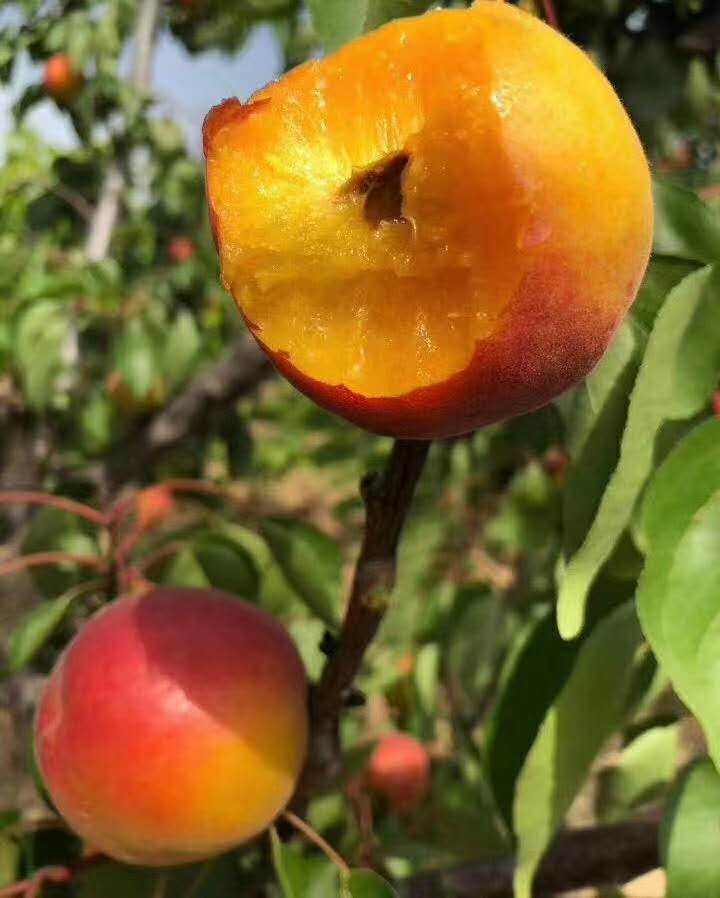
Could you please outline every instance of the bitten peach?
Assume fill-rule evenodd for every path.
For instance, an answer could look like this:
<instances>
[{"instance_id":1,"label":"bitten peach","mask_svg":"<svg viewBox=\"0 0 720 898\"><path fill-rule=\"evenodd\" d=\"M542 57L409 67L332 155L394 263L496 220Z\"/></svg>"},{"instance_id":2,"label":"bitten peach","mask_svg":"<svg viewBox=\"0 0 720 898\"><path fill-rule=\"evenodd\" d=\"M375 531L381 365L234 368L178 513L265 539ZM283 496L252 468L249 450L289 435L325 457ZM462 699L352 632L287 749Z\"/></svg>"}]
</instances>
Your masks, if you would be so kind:
<instances>
[{"instance_id":1,"label":"bitten peach","mask_svg":"<svg viewBox=\"0 0 720 898\"><path fill-rule=\"evenodd\" d=\"M209 208L226 283L257 340L289 380L318 403L371 431L402 438L449 437L539 407L584 377L600 358L633 300L645 269L651 244L652 210L649 170L639 139L610 84L582 51L545 24L510 4L481 0L468 10L439 10L420 17L399 20L353 42L326 59L305 64L242 103L232 98L209 112L204 128Z\"/></svg>"},{"instance_id":2,"label":"bitten peach","mask_svg":"<svg viewBox=\"0 0 720 898\"><path fill-rule=\"evenodd\" d=\"M430 760L426 748L411 736L401 733L395 733L383 737L375 748L370 760L368 772L369 784L372 789L386 798L394 811L399 812L413 811L423 799L428 789L430 777Z\"/></svg>"},{"instance_id":3,"label":"bitten peach","mask_svg":"<svg viewBox=\"0 0 720 898\"><path fill-rule=\"evenodd\" d=\"M70 102L81 88L83 81L83 75L76 67L69 55L61 53L53 56L46 62L44 70L43 83L48 94L58 101L64 103Z\"/></svg>"},{"instance_id":4,"label":"bitten peach","mask_svg":"<svg viewBox=\"0 0 720 898\"><path fill-rule=\"evenodd\" d=\"M156 588L138 598L120 598L91 619L65 651L46 685L36 720L36 745L39 764L53 801L71 826L93 846L122 861L150 865L182 863L214 855L252 837L267 827L291 797L305 757L307 737L306 680L299 654L279 623L256 608L217 590Z\"/></svg>"}]
</instances>

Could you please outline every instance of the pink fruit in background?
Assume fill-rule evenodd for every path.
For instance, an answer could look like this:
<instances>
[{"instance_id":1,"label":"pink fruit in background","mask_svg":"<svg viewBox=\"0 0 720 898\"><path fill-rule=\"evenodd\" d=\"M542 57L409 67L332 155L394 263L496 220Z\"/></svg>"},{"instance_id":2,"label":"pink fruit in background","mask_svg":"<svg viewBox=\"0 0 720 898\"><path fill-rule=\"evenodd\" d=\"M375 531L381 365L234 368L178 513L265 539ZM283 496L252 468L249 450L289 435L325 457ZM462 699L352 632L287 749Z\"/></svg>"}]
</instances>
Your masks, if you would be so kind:
<instances>
[{"instance_id":1,"label":"pink fruit in background","mask_svg":"<svg viewBox=\"0 0 720 898\"><path fill-rule=\"evenodd\" d=\"M395 733L382 738L371 756L368 773L370 787L386 798L393 809L398 812L410 811L419 805L427 792L430 776L430 759L426 748L418 741L412 737L401 733Z\"/></svg>"},{"instance_id":2,"label":"pink fruit in background","mask_svg":"<svg viewBox=\"0 0 720 898\"><path fill-rule=\"evenodd\" d=\"M36 720L37 758L52 799L69 824L91 845L120 860L147 865L182 863L215 855L265 830L290 799L303 764L307 742L306 677L297 651L282 627L273 618L249 604L217 590L156 588L140 597L119 599L90 619L59 660L45 688Z\"/></svg>"}]
</instances>

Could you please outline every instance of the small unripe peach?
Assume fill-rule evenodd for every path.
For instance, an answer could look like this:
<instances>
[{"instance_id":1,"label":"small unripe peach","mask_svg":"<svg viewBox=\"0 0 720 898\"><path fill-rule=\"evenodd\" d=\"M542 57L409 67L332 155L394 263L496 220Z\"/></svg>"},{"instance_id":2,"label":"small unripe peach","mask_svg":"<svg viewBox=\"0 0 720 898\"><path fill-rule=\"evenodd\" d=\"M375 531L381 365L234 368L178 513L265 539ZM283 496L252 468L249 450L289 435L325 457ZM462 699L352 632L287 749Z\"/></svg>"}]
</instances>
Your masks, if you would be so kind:
<instances>
[{"instance_id":1,"label":"small unripe peach","mask_svg":"<svg viewBox=\"0 0 720 898\"><path fill-rule=\"evenodd\" d=\"M145 489L139 492L136 497L136 519L138 529L142 531L149 530L166 519L174 508L174 499L172 491L168 487L161 485L157 485Z\"/></svg>"},{"instance_id":2,"label":"small unripe peach","mask_svg":"<svg viewBox=\"0 0 720 898\"><path fill-rule=\"evenodd\" d=\"M40 704L36 724L37 758L52 800L71 826L92 846L120 860L147 865L168 865L210 857L252 837L267 827L290 799L303 764L307 741L306 678L300 657L284 630L273 618L249 604L217 590L157 588L138 598L120 598L92 618L69 646L50 676Z\"/></svg>"},{"instance_id":3,"label":"small unripe peach","mask_svg":"<svg viewBox=\"0 0 720 898\"><path fill-rule=\"evenodd\" d=\"M194 243L187 237L179 236L173 238L168 245L168 254L172 261L178 264L184 263L193 258L196 253L196 248Z\"/></svg>"},{"instance_id":4,"label":"small unripe peach","mask_svg":"<svg viewBox=\"0 0 720 898\"><path fill-rule=\"evenodd\" d=\"M424 798L428 788L430 776L430 760L426 748L411 736L399 732L382 738L371 756L368 773L370 788L385 797L395 812L408 812L416 808Z\"/></svg>"},{"instance_id":5,"label":"small unripe peach","mask_svg":"<svg viewBox=\"0 0 720 898\"><path fill-rule=\"evenodd\" d=\"M78 70L68 54L60 53L51 57L45 64L43 81L45 89L55 100L65 103L71 101L81 88L84 79L82 73Z\"/></svg>"}]
</instances>

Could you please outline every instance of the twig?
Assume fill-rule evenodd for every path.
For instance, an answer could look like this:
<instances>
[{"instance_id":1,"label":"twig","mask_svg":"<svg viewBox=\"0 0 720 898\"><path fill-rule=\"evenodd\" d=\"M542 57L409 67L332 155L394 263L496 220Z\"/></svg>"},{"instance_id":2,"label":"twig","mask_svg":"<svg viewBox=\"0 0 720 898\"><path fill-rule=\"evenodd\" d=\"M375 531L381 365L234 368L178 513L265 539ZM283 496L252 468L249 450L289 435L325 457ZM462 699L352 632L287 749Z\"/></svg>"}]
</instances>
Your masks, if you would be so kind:
<instances>
[{"instance_id":1,"label":"twig","mask_svg":"<svg viewBox=\"0 0 720 898\"><path fill-rule=\"evenodd\" d=\"M66 498L47 493L34 491L1 491L0 496L0 505L22 504L48 506L62 510L83 518L99 526L104 526L108 523L105 515L89 506Z\"/></svg>"},{"instance_id":2,"label":"twig","mask_svg":"<svg viewBox=\"0 0 720 898\"><path fill-rule=\"evenodd\" d=\"M397 546L418 481L424 467L430 443L425 441L396 441L386 471L380 475L370 475L361 483L361 492L366 510L365 532L359 557L356 564L349 603L337 646L324 668L315 696L315 711L321 718L337 715L341 709L344 698L359 671L366 651L375 635L387 608L389 597L395 583Z\"/></svg>"},{"instance_id":3,"label":"twig","mask_svg":"<svg viewBox=\"0 0 720 898\"><path fill-rule=\"evenodd\" d=\"M559 19L554 3L554 0L542 0L546 20L552 27L559 31L562 31L561 25Z\"/></svg>"},{"instance_id":4,"label":"twig","mask_svg":"<svg viewBox=\"0 0 720 898\"><path fill-rule=\"evenodd\" d=\"M82 555L59 551L55 552L41 552L19 557L0 564L0 576L4 576L23 570L34 567L56 565L67 563L80 566L91 567L98 570L103 570L105 566L104 560L96 556Z\"/></svg>"},{"instance_id":5,"label":"twig","mask_svg":"<svg viewBox=\"0 0 720 898\"><path fill-rule=\"evenodd\" d=\"M590 887L611 887L625 883L659 866L659 824L648 819L567 831L560 834L545 858L536 877L534 894L537 898ZM423 873L410 877L399 885L400 898L436 898L441 895L456 898L505 898L512 893L514 858L503 857L466 863L452 868Z\"/></svg>"},{"instance_id":6,"label":"twig","mask_svg":"<svg viewBox=\"0 0 720 898\"><path fill-rule=\"evenodd\" d=\"M241 396L250 392L272 373L272 366L254 341L243 333L218 361L198 373L175 398L144 426L123 443L103 467L100 478L112 488L133 478L136 473L144 471L156 458L179 444L190 435L203 432L215 414L224 411Z\"/></svg>"},{"instance_id":7,"label":"twig","mask_svg":"<svg viewBox=\"0 0 720 898\"><path fill-rule=\"evenodd\" d=\"M338 720L348 692L360 670L365 654L383 619L395 581L397 547L416 487L424 467L430 444L424 441L396 441L385 471L365 478L361 484L361 492L366 510L365 532L359 556L356 563L348 607L337 643L324 668L320 680L311 697L311 744L307 763L296 797L296 807L302 807L302 798L315 792L320 784L332 781L338 773L340 753L338 741Z\"/></svg>"},{"instance_id":8,"label":"twig","mask_svg":"<svg viewBox=\"0 0 720 898\"><path fill-rule=\"evenodd\" d=\"M89 260L95 262L102 261L107 255L112 237L119 217L122 194L125 186L124 177L117 161L113 161L108 168L100 192L98 202L90 218L85 247L85 254ZM141 0L137 14L135 28L135 51L131 81L132 86L139 91L147 91L150 84L152 56L154 50L160 4L160 0Z\"/></svg>"},{"instance_id":9,"label":"twig","mask_svg":"<svg viewBox=\"0 0 720 898\"><path fill-rule=\"evenodd\" d=\"M349 866L334 848L304 820L292 812L287 810L283 812L282 817L309 840L319 848L326 856L340 871L343 875L347 875L350 871Z\"/></svg>"},{"instance_id":10,"label":"twig","mask_svg":"<svg viewBox=\"0 0 720 898\"><path fill-rule=\"evenodd\" d=\"M42 868L33 877L16 883L0 890L0 898L15 898L15 896L25 896L25 898L39 898L45 883L65 883L70 881L72 875L70 869L62 866Z\"/></svg>"}]
</instances>

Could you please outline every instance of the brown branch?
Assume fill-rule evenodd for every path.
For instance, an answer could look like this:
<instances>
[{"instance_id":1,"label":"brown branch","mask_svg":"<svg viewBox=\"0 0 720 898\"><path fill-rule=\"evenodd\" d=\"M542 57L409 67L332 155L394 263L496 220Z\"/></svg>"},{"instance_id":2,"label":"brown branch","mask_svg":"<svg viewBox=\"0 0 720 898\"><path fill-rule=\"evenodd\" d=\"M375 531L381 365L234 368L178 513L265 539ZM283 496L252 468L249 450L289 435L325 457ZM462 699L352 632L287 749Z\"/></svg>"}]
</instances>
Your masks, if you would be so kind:
<instances>
[{"instance_id":1,"label":"brown branch","mask_svg":"<svg viewBox=\"0 0 720 898\"><path fill-rule=\"evenodd\" d=\"M349 690L361 668L364 657L383 619L395 581L397 547L416 487L424 467L430 444L424 441L396 441L385 471L365 478L360 487L366 511L365 532L359 556L356 563L348 606L337 644L329 657L311 699L312 739L308 760L299 791L301 795L310 794L320 783L330 781L336 774L339 763L338 720Z\"/></svg>"},{"instance_id":2,"label":"brown branch","mask_svg":"<svg viewBox=\"0 0 720 898\"><path fill-rule=\"evenodd\" d=\"M105 526L107 522L106 516L89 506L66 498L47 493L32 491L1 491L0 496L0 505L15 505L19 504L47 506L53 507L83 518L99 526Z\"/></svg>"},{"instance_id":3,"label":"brown branch","mask_svg":"<svg viewBox=\"0 0 720 898\"><path fill-rule=\"evenodd\" d=\"M610 887L623 884L659 866L659 824L648 819L566 831L559 835L543 861L536 877L534 894L537 898L589 887ZM512 894L514 863L513 858L497 858L465 863L452 868L419 874L402 881L398 887L401 898L509 898Z\"/></svg>"},{"instance_id":4,"label":"brown branch","mask_svg":"<svg viewBox=\"0 0 720 898\"><path fill-rule=\"evenodd\" d=\"M125 187L125 181L120 167L117 161L113 161L109 166L102 184L98 202L89 220L85 248L87 259L93 262L101 261L107 256L112 238L120 213L121 198ZM151 66L159 16L160 0L141 0L136 17L134 42L135 46L131 83L136 90L144 92L149 89L151 78Z\"/></svg>"},{"instance_id":5,"label":"brown branch","mask_svg":"<svg viewBox=\"0 0 720 898\"><path fill-rule=\"evenodd\" d=\"M563 31L562 30L558 15L555 7L554 0L542 0L546 21L554 28L559 31Z\"/></svg>"},{"instance_id":6,"label":"brown branch","mask_svg":"<svg viewBox=\"0 0 720 898\"><path fill-rule=\"evenodd\" d=\"M103 559L95 556L77 554L59 551L53 552L40 552L19 557L0 564L0 577L30 568L43 566L58 565L67 563L102 570L106 567Z\"/></svg>"},{"instance_id":7,"label":"brown branch","mask_svg":"<svg viewBox=\"0 0 720 898\"><path fill-rule=\"evenodd\" d=\"M139 431L122 444L104 466L102 478L114 488L144 471L160 455L176 446L192 434L201 433L215 414L223 411L241 396L250 392L273 372L272 366L254 341L245 334L235 341L218 361L198 373L177 396L162 409Z\"/></svg>"}]
</instances>

